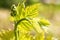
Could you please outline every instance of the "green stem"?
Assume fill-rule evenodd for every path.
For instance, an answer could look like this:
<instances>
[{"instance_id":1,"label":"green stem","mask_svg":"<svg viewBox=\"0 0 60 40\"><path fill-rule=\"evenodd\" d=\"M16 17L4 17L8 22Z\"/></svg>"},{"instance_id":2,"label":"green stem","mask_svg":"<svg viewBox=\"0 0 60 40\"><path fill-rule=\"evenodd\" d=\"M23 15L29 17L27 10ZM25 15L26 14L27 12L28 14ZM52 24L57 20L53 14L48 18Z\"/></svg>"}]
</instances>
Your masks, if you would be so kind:
<instances>
[{"instance_id":1,"label":"green stem","mask_svg":"<svg viewBox=\"0 0 60 40\"><path fill-rule=\"evenodd\" d=\"M15 34L15 40L19 40L19 32L18 27L17 27L20 22L25 20L29 21L25 18L21 19L19 21L15 22L14 34Z\"/></svg>"},{"instance_id":2,"label":"green stem","mask_svg":"<svg viewBox=\"0 0 60 40\"><path fill-rule=\"evenodd\" d=\"M17 28L16 21L15 23L15 27L14 32L15 36L15 40L18 40Z\"/></svg>"}]
</instances>

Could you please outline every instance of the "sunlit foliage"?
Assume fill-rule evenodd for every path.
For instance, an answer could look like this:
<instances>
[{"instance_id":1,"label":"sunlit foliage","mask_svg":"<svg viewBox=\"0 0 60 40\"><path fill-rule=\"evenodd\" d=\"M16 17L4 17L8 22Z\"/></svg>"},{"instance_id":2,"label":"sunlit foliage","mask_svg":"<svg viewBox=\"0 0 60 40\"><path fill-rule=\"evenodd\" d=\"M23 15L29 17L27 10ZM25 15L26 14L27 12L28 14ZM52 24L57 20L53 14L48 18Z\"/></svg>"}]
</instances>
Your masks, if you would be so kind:
<instances>
[{"instance_id":1,"label":"sunlit foliage","mask_svg":"<svg viewBox=\"0 0 60 40\"><path fill-rule=\"evenodd\" d=\"M30 5L30 6L25 7L25 2L26 0L21 1L16 7L15 5L12 6L12 10L11 10L12 12L11 12L11 17L10 18L10 20L14 22L14 31L12 32L12 34L10 34L11 33L11 31L8 31L8 33L7 32L6 30L5 33L2 32L1 36L3 33L2 40L5 40L6 39L6 40L52 40L52 38L53 36L50 33L47 32L47 30L46 31L44 30L43 25L45 27L49 25L50 25L50 22L49 21L43 18L41 18L39 17L40 14L39 14L39 11L40 11L40 3L37 3L38 4ZM7 36L7 34L10 34L10 36L9 35ZM4 38L5 35L7 38ZM12 36L12 39L11 39L11 36ZM12 34L14 34L13 36ZM48 33L46 34L46 33ZM15 38L13 39L13 38ZM47 34L48 34L48 35Z\"/></svg>"}]
</instances>

